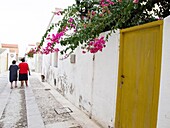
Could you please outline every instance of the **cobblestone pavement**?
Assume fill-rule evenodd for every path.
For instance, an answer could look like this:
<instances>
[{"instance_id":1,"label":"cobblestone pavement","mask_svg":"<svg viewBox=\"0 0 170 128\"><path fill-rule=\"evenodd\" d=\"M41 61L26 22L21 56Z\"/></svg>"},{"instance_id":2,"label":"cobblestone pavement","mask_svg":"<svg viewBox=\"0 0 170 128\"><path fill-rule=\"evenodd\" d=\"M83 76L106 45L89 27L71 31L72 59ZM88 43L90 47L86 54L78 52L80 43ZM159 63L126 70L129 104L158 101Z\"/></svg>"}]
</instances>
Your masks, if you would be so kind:
<instances>
[{"instance_id":1,"label":"cobblestone pavement","mask_svg":"<svg viewBox=\"0 0 170 128\"><path fill-rule=\"evenodd\" d=\"M30 83L32 87L34 95L35 95L36 101L36 102L41 113L42 118L44 123L46 127L47 126L51 124L55 124L61 122L71 121L73 126L73 124L77 126L74 128L83 128L79 125L78 125L74 122L74 118L68 113L72 111L67 111L65 107L64 109L63 107L54 97L51 93L50 93L48 88L44 88L46 87L41 83L40 82L37 78L34 77L30 78ZM63 111L60 110L62 109Z\"/></svg>"},{"instance_id":2,"label":"cobblestone pavement","mask_svg":"<svg viewBox=\"0 0 170 128\"><path fill-rule=\"evenodd\" d=\"M15 89L13 89L10 93L10 98L9 98L7 103L0 120L0 128L27 128L27 120L26 116L25 112L26 114L25 98L24 90L18 89L13 90Z\"/></svg>"},{"instance_id":3,"label":"cobblestone pavement","mask_svg":"<svg viewBox=\"0 0 170 128\"><path fill-rule=\"evenodd\" d=\"M25 100L25 96L24 89L20 88L10 89L10 83L8 81L8 73L6 72L7 73L0 74L0 105L1 109L0 120L0 128L27 128L26 108Z\"/></svg>"},{"instance_id":4,"label":"cobblestone pavement","mask_svg":"<svg viewBox=\"0 0 170 128\"><path fill-rule=\"evenodd\" d=\"M84 114L82 113L75 107L63 97L53 88L48 84L44 82L42 83L39 78L39 74L38 76L37 73L32 73L32 74L29 78L29 87L20 87L20 83L18 81L18 87L13 89L10 89L10 84L8 81L8 73L3 73L5 74L0 74L0 128L101 128Z\"/></svg>"}]
</instances>

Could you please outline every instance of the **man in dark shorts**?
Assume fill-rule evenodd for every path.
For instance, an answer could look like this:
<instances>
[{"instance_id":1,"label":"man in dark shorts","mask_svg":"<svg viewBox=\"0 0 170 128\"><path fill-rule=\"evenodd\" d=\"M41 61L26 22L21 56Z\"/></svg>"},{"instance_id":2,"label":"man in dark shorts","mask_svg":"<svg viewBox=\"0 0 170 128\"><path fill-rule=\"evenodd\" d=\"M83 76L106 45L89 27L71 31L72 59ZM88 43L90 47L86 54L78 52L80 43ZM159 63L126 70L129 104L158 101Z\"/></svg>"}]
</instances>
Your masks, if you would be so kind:
<instances>
[{"instance_id":1,"label":"man in dark shorts","mask_svg":"<svg viewBox=\"0 0 170 128\"><path fill-rule=\"evenodd\" d=\"M19 65L19 81L21 81L21 88L24 84L24 80L27 87L28 85L28 79L29 67L27 63L25 62L25 58L22 58L21 61L23 62L19 63L18 67Z\"/></svg>"}]
</instances>

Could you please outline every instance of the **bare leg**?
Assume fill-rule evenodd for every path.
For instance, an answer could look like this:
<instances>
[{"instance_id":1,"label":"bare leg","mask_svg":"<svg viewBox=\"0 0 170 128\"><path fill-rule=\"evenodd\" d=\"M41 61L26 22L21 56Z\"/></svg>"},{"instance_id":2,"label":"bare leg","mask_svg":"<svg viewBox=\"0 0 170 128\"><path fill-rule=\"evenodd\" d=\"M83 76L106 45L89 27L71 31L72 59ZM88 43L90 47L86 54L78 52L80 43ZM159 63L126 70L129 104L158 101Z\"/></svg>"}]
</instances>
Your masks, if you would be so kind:
<instances>
[{"instance_id":1,"label":"bare leg","mask_svg":"<svg viewBox=\"0 0 170 128\"><path fill-rule=\"evenodd\" d=\"M13 82L11 82L11 89L13 89Z\"/></svg>"},{"instance_id":2,"label":"bare leg","mask_svg":"<svg viewBox=\"0 0 170 128\"><path fill-rule=\"evenodd\" d=\"M15 81L15 88L17 88L17 81Z\"/></svg>"},{"instance_id":3,"label":"bare leg","mask_svg":"<svg viewBox=\"0 0 170 128\"><path fill-rule=\"evenodd\" d=\"M28 88L28 82L29 81L25 80L25 83Z\"/></svg>"},{"instance_id":4,"label":"bare leg","mask_svg":"<svg viewBox=\"0 0 170 128\"><path fill-rule=\"evenodd\" d=\"M21 88L24 84L24 81L21 81Z\"/></svg>"}]
</instances>

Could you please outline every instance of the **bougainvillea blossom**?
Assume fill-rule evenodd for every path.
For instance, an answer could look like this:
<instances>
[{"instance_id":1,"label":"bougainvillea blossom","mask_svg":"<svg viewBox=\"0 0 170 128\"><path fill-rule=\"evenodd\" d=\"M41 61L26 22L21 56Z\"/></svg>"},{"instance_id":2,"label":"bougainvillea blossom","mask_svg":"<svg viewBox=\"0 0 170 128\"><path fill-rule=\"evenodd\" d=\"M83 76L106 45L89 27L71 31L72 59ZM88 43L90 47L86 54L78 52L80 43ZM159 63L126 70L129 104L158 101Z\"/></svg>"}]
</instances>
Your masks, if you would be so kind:
<instances>
[{"instance_id":1,"label":"bougainvillea blossom","mask_svg":"<svg viewBox=\"0 0 170 128\"><path fill-rule=\"evenodd\" d=\"M102 50L106 45L106 41L105 41L103 36L100 38L95 38L94 40L90 41L87 47L86 48L87 51L90 51L90 53L95 53L99 51L103 51ZM84 51L83 49L82 53L86 53L85 49Z\"/></svg>"},{"instance_id":2,"label":"bougainvillea blossom","mask_svg":"<svg viewBox=\"0 0 170 128\"><path fill-rule=\"evenodd\" d=\"M135 4L139 3L139 0L133 0L133 4L134 2Z\"/></svg>"}]
</instances>

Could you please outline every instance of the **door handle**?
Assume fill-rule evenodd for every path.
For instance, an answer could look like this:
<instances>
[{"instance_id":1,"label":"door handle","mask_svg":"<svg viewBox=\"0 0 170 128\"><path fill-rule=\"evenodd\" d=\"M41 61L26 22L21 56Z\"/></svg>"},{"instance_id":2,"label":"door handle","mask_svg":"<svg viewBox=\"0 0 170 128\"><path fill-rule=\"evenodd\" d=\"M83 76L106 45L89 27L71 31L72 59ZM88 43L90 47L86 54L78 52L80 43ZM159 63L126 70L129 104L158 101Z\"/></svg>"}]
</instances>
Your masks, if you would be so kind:
<instances>
[{"instance_id":1,"label":"door handle","mask_svg":"<svg viewBox=\"0 0 170 128\"><path fill-rule=\"evenodd\" d=\"M122 78L119 85L120 87L121 89L122 87L122 86L124 83L123 78L125 78L125 76L123 75L121 75L121 79Z\"/></svg>"},{"instance_id":2,"label":"door handle","mask_svg":"<svg viewBox=\"0 0 170 128\"><path fill-rule=\"evenodd\" d=\"M121 78L125 78L125 76L123 75L121 75Z\"/></svg>"}]
</instances>

